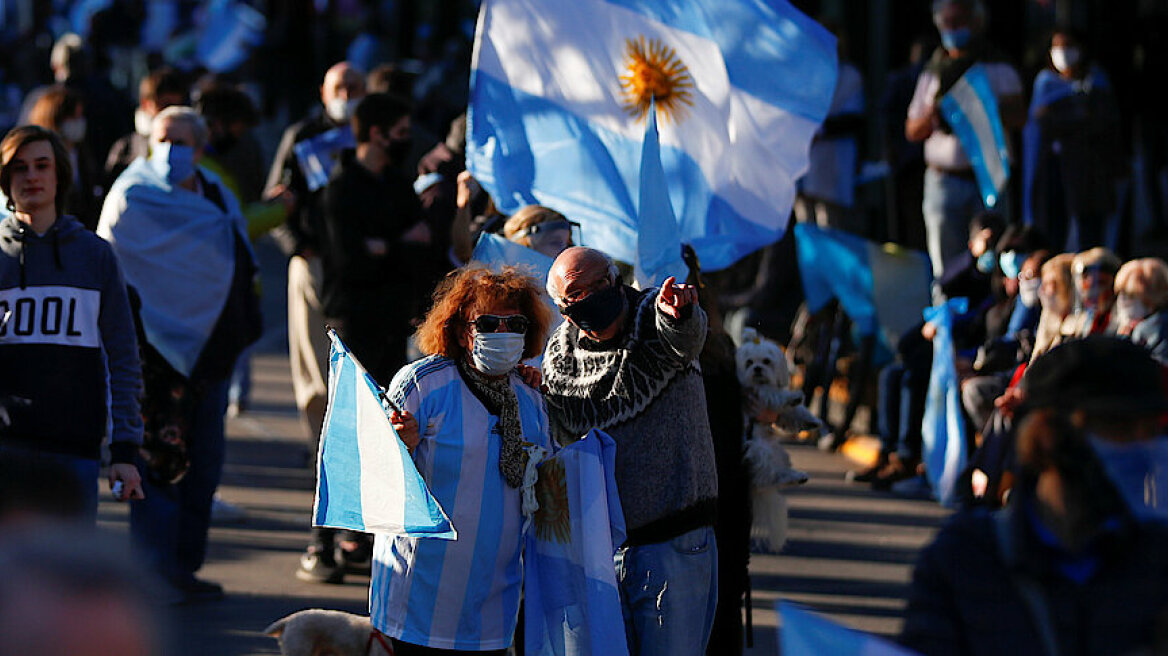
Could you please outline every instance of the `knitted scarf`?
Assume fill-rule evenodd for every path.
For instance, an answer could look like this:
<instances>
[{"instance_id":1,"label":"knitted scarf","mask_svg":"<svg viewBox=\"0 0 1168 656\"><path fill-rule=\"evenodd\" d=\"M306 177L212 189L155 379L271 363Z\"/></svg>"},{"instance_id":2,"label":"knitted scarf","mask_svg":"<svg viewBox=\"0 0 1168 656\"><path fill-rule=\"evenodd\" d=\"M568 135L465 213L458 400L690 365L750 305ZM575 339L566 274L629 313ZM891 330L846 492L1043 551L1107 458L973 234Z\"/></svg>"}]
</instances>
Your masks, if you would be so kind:
<instances>
[{"instance_id":1,"label":"knitted scarf","mask_svg":"<svg viewBox=\"0 0 1168 656\"><path fill-rule=\"evenodd\" d=\"M460 359L457 365L464 381L475 395L491 414L499 417L497 427L501 438L501 442L498 466L500 472L510 487L518 488L522 485L527 455L522 446L522 429L519 417L518 399L509 382L509 376L498 378L491 378L479 372L472 366Z\"/></svg>"}]
</instances>

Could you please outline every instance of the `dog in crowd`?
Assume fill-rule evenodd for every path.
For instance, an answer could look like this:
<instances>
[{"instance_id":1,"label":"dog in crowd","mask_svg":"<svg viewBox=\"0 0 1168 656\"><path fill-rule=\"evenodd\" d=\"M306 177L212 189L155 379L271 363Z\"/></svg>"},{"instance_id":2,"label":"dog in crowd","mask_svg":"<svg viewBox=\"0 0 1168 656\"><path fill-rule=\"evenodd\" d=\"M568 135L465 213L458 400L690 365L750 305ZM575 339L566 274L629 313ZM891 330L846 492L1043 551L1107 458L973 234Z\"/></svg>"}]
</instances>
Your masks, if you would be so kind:
<instances>
[{"instance_id":1,"label":"dog in crowd","mask_svg":"<svg viewBox=\"0 0 1168 656\"><path fill-rule=\"evenodd\" d=\"M335 610L309 609L291 614L275 622L265 629L264 634L278 638L283 656L392 656L393 650L385 636L374 630L368 617Z\"/></svg>"},{"instance_id":2,"label":"dog in crowd","mask_svg":"<svg viewBox=\"0 0 1168 656\"><path fill-rule=\"evenodd\" d=\"M792 467L789 455L782 444L782 439L803 431L819 432L823 425L803 404L803 393L790 389L790 375L786 355L778 344L760 335L753 328L746 328L736 354L737 374L745 393L744 406L749 417L763 409L777 413L777 420L770 425L750 420L744 442L744 458L751 472L754 509L752 536L771 551L778 552L785 543L787 532L787 505L781 489L805 483L809 475Z\"/></svg>"}]
</instances>

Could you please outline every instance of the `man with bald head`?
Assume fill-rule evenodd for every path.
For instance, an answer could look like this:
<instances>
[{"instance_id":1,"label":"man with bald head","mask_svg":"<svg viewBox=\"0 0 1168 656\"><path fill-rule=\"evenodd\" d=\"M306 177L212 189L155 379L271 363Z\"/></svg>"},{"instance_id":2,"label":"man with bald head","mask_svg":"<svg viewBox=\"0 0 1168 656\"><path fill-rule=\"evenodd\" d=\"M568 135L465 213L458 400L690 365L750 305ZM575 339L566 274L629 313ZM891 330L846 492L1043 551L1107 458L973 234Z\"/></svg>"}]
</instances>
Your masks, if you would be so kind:
<instances>
[{"instance_id":1,"label":"man with bald head","mask_svg":"<svg viewBox=\"0 0 1168 656\"><path fill-rule=\"evenodd\" d=\"M617 444L615 476L629 536L614 558L631 656L704 654L716 605L716 547L713 528L717 490L713 446L698 358L707 334L707 317L697 302L697 290L668 278L661 287L639 291L622 284L612 259L597 250L575 247L561 253L550 270L547 291L567 319L550 338L542 365L552 434L563 444L578 439L593 428L605 430Z\"/></svg>"}]
</instances>

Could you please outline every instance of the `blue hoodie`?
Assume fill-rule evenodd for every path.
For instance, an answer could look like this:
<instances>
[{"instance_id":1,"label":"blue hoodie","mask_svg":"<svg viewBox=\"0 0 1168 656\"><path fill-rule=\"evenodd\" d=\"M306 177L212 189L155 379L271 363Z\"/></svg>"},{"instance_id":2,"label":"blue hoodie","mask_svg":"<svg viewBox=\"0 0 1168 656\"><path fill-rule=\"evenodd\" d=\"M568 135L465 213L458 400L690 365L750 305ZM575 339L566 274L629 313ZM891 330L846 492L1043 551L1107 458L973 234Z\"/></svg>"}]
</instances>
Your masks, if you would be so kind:
<instances>
[{"instance_id":1,"label":"blue hoodie","mask_svg":"<svg viewBox=\"0 0 1168 656\"><path fill-rule=\"evenodd\" d=\"M116 258L109 245L69 216L60 217L44 235L38 235L11 215L0 221L0 322L8 315L0 330L0 394L29 399L29 405L10 408L11 426L0 435L0 441L39 450L92 459L100 458L100 445L107 429L107 386L112 405L111 459L115 463L132 463L143 436L139 404L142 382L135 328L125 284Z\"/></svg>"}]
</instances>

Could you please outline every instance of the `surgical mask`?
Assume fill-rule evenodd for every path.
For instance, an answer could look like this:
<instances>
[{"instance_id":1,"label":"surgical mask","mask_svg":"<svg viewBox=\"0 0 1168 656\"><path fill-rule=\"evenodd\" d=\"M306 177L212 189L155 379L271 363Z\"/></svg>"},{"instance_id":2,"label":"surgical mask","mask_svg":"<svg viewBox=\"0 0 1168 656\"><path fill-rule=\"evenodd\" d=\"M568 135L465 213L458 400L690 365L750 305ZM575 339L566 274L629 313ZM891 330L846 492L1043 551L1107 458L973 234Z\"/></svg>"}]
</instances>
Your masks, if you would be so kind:
<instances>
[{"instance_id":1,"label":"surgical mask","mask_svg":"<svg viewBox=\"0 0 1168 656\"><path fill-rule=\"evenodd\" d=\"M87 128L86 118L71 118L62 122L60 133L63 138L67 141L74 144L80 143L84 140Z\"/></svg>"},{"instance_id":2,"label":"surgical mask","mask_svg":"<svg viewBox=\"0 0 1168 656\"><path fill-rule=\"evenodd\" d=\"M1151 312L1142 302L1139 298L1124 293L1119 295L1116 300L1116 308L1120 318L1121 325L1136 321L1140 321L1147 317Z\"/></svg>"},{"instance_id":3,"label":"surgical mask","mask_svg":"<svg viewBox=\"0 0 1168 656\"><path fill-rule=\"evenodd\" d=\"M489 376L500 376L506 374L516 367L522 358L525 346L525 338L523 334L508 332L496 332L494 333L475 333L473 340L471 356L475 368L482 373Z\"/></svg>"},{"instance_id":4,"label":"surgical mask","mask_svg":"<svg viewBox=\"0 0 1168 656\"><path fill-rule=\"evenodd\" d=\"M1133 517L1139 521L1168 522L1168 437L1158 437L1150 440L1122 443L1103 439L1092 435L1089 441L1106 474Z\"/></svg>"},{"instance_id":5,"label":"surgical mask","mask_svg":"<svg viewBox=\"0 0 1168 656\"><path fill-rule=\"evenodd\" d=\"M972 38L972 30L968 27L963 27L953 30L940 30L940 36L943 47L948 50L958 50L962 49L968 45Z\"/></svg>"},{"instance_id":6,"label":"surgical mask","mask_svg":"<svg viewBox=\"0 0 1168 656\"><path fill-rule=\"evenodd\" d=\"M391 163L397 164L401 162L409 155L413 142L409 139L391 139L386 147L386 154Z\"/></svg>"},{"instance_id":7,"label":"surgical mask","mask_svg":"<svg viewBox=\"0 0 1168 656\"><path fill-rule=\"evenodd\" d=\"M194 149L189 146L167 142L153 144L148 163L154 171L172 185L176 185L190 178L195 174Z\"/></svg>"},{"instance_id":8,"label":"surgical mask","mask_svg":"<svg viewBox=\"0 0 1168 656\"><path fill-rule=\"evenodd\" d=\"M1019 279L1019 296L1024 306L1029 307L1033 307L1040 302L1040 293L1041 279L1037 277L1026 279Z\"/></svg>"},{"instance_id":9,"label":"surgical mask","mask_svg":"<svg viewBox=\"0 0 1168 656\"><path fill-rule=\"evenodd\" d=\"M1065 73L1077 65L1080 60L1081 54L1080 49L1073 47L1068 48L1066 47L1057 46L1051 48L1050 53L1052 62L1057 71L1061 73Z\"/></svg>"},{"instance_id":10,"label":"surgical mask","mask_svg":"<svg viewBox=\"0 0 1168 656\"><path fill-rule=\"evenodd\" d=\"M347 99L336 97L326 103L325 108L327 116L336 123L346 123L352 116L359 99Z\"/></svg>"},{"instance_id":11,"label":"surgical mask","mask_svg":"<svg viewBox=\"0 0 1168 656\"><path fill-rule=\"evenodd\" d=\"M624 308L624 298L621 286L616 283L605 289L592 294L582 300L561 309L562 314L582 330L593 333L600 333L612 326Z\"/></svg>"},{"instance_id":12,"label":"surgical mask","mask_svg":"<svg viewBox=\"0 0 1168 656\"><path fill-rule=\"evenodd\" d=\"M997 263L997 257L995 252L991 249L983 253L978 259L976 263L976 267L978 271L984 274L990 274L994 269Z\"/></svg>"},{"instance_id":13,"label":"surgical mask","mask_svg":"<svg viewBox=\"0 0 1168 656\"><path fill-rule=\"evenodd\" d=\"M152 133L153 117L145 111L140 108L135 110L134 118L135 132L142 137L149 138Z\"/></svg>"}]
</instances>

